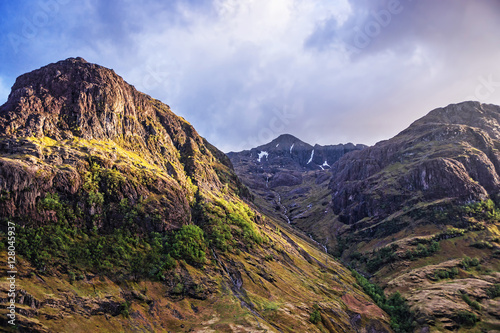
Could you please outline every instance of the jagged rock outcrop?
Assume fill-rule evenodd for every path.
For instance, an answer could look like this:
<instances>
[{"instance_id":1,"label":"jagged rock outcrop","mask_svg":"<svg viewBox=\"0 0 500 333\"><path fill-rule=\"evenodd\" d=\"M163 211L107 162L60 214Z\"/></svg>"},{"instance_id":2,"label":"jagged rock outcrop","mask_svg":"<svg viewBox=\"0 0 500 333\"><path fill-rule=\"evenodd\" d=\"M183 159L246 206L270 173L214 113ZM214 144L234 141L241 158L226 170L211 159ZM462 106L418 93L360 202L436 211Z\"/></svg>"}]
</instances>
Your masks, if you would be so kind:
<instances>
[{"instance_id":1,"label":"jagged rock outcrop","mask_svg":"<svg viewBox=\"0 0 500 333\"><path fill-rule=\"evenodd\" d=\"M500 130L500 107L472 102L465 102L437 109L415 122L408 128L390 140L380 142L374 146L344 157L331 168L332 178L330 182L333 209L343 222L351 224L366 218L382 219L405 206L410 206L419 202L430 202L441 198L463 203L482 200L498 193L500 189L500 178L498 172L500 168L500 143L498 134Z\"/></svg>"}]
</instances>

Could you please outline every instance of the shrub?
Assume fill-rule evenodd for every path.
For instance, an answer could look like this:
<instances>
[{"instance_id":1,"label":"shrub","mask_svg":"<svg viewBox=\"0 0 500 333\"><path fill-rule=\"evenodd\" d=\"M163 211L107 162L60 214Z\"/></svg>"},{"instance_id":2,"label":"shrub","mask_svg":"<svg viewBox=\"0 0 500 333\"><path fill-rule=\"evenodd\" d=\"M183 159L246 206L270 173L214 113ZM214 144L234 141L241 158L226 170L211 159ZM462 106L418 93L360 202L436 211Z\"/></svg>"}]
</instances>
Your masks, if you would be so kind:
<instances>
[{"instance_id":1,"label":"shrub","mask_svg":"<svg viewBox=\"0 0 500 333\"><path fill-rule=\"evenodd\" d=\"M482 240L480 241L478 241L471 244L470 246L475 247L479 249L493 249L494 246L490 243L486 241Z\"/></svg>"},{"instance_id":2,"label":"shrub","mask_svg":"<svg viewBox=\"0 0 500 333\"><path fill-rule=\"evenodd\" d=\"M460 263L460 265L463 269L468 270L472 267L478 266L480 262L478 258L472 258L465 256Z\"/></svg>"},{"instance_id":3,"label":"shrub","mask_svg":"<svg viewBox=\"0 0 500 333\"><path fill-rule=\"evenodd\" d=\"M460 324L466 326L474 326L478 320L477 316L475 314L468 311L461 311L457 313L456 321Z\"/></svg>"},{"instance_id":4,"label":"shrub","mask_svg":"<svg viewBox=\"0 0 500 333\"><path fill-rule=\"evenodd\" d=\"M486 292L489 297L492 298L492 299L500 296L500 284L498 283L496 284L495 284L489 288L488 288Z\"/></svg>"},{"instance_id":5,"label":"shrub","mask_svg":"<svg viewBox=\"0 0 500 333\"><path fill-rule=\"evenodd\" d=\"M476 301L471 300L468 294L464 292L462 292L461 295L463 300L470 306L475 309L479 311L481 310L481 305Z\"/></svg>"},{"instance_id":6,"label":"shrub","mask_svg":"<svg viewBox=\"0 0 500 333\"><path fill-rule=\"evenodd\" d=\"M397 245L393 245L384 247L374 252L372 258L368 260L366 265L368 272L373 273L377 271L381 266L394 261L396 257L395 254L395 250L397 249Z\"/></svg>"},{"instance_id":7,"label":"shrub","mask_svg":"<svg viewBox=\"0 0 500 333\"><path fill-rule=\"evenodd\" d=\"M416 258L420 258L430 256L439 251L440 250L440 246L438 241L431 241L431 243L425 246L422 242L418 244L416 249L414 250L407 250L404 256L404 257L408 259L413 260Z\"/></svg>"},{"instance_id":8,"label":"shrub","mask_svg":"<svg viewBox=\"0 0 500 333\"><path fill-rule=\"evenodd\" d=\"M173 237L172 252L173 257L185 260L193 264L204 264L206 260L206 246L204 236L204 232L197 225L185 225L175 233Z\"/></svg>"},{"instance_id":9,"label":"shrub","mask_svg":"<svg viewBox=\"0 0 500 333\"><path fill-rule=\"evenodd\" d=\"M451 269L443 270L439 270L434 273L435 280L436 279L438 280L443 279L449 279L447 278L454 279L459 273L459 271L457 267L452 267Z\"/></svg>"},{"instance_id":10,"label":"shrub","mask_svg":"<svg viewBox=\"0 0 500 333\"><path fill-rule=\"evenodd\" d=\"M129 312L131 304L128 300L121 305L120 313L126 318L129 318L130 315Z\"/></svg>"},{"instance_id":11,"label":"shrub","mask_svg":"<svg viewBox=\"0 0 500 333\"><path fill-rule=\"evenodd\" d=\"M309 319L311 323L315 324L315 325L319 323L321 320L321 315L319 309L315 309L311 314Z\"/></svg>"},{"instance_id":12,"label":"shrub","mask_svg":"<svg viewBox=\"0 0 500 333\"><path fill-rule=\"evenodd\" d=\"M59 195L56 193L47 193L44 199L40 200L39 203L39 208L43 210L55 211L57 212L61 210L62 210L62 205L60 202Z\"/></svg>"},{"instance_id":13,"label":"shrub","mask_svg":"<svg viewBox=\"0 0 500 333\"><path fill-rule=\"evenodd\" d=\"M126 178L118 170L114 169L106 169L102 174L106 184L106 190L108 195L112 195L113 194L119 189L122 184L126 182Z\"/></svg>"},{"instance_id":14,"label":"shrub","mask_svg":"<svg viewBox=\"0 0 500 333\"><path fill-rule=\"evenodd\" d=\"M355 277L358 283L369 296L374 300L376 304L390 315L391 319L391 326L395 332L412 332L417 323L414 320L414 314L410 309L405 298L403 298L399 292L394 293L388 298L386 298L382 288L370 282L356 271L352 271L353 276Z\"/></svg>"},{"instance_id":15,"label":"shrub","mask_svg":"<svg viewBox=\"0 0 500 333\"><path fill-rule=\"evenodd\" d=\"M174 287L172 291L174 294L178 294L178 295L183 293L184 289L184 285L183 284L179 282L180 283L177 283Z\"/></svg>"}]
</instances>

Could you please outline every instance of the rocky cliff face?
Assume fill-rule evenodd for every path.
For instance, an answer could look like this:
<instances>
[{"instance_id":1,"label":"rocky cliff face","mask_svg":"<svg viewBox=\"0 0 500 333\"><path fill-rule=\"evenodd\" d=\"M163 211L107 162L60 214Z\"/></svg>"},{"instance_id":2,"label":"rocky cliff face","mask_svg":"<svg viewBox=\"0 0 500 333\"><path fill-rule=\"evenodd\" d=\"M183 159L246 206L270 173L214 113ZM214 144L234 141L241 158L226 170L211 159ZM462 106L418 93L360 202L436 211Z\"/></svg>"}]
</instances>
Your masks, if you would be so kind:
<instances>
[{"instance_id":1,"label":"rocky cliff face","mask_svg":"<svg viewBox=\"0 0 500 333\"><path fill-rule=\"evenodd\" d=\"M331 168L332 176L329 186L331 193L331 204L334 214L331 223L330 235L337 235L336 252L358 270L374 275L374 279L387 287L387 292L399 291L408 298L419 326L453 332L463 325L487 331L498 328L497 297L489 291L500 286L500 262L498 194L500 190L500 107L472 102L463 102L434 110L391 139L343 157ZM469 266L472 257L475 264ZM469 318L465 325L465 317Z\"/></svg>"},{"instance_id":2,"label":"rocky cliff face","mask_svg":"<svg viewBox=\"0 0 500 333\"><path fill-rule=\"evenodd\" d=\"M200 136L188 122L172 113L168 106L138 91L109 69L87 62L80 58L70 58L21 76L16 81L6 104L0 107L0 131L1 173L0 190L3 194L0 209L2 214L26 223L25 217L38 222L47 221L47 216L36 208L36 203L48 193L55 192L64 199L81 198L73 209L82 211L82 216L100 216L93 221L103 227L114 228L121 215L113 207L106 217L97 201L93 203L92 194L103 192L106 200L117 202L127 198L132 206L150 193L155 193L157 200L146 205L146 210L162 212L161 224L145 221L144 228L162 230L188 223L191 219L189 200L193 197L192 182L205 191L220 189L226 183L244 196L246 191L232 171L229 159ZM94 187L88 175L94 163L101 171L94 170L93 176L101 178ZM106 191L105 187L114 189L113 193Z\"/></svg>"},{"instance_id":3,"label":"rocky cliff face","mask_svg":"<svg viewBox=\"0 0 500 333\"><path fill-rule=\"evenodd\" d=\"M402 208L421 202L429 202L446 198L458 203L464 203L483 200L499 192L500 143L498 134L500 129L500 110L498 106L480 104L476 102L466 102L434 110L392 139L381 142L372 147L352 154L340 160L331 170L333 176L330 182L330 187L333 193L332 206L335 212L343 222L352 224L365 218L382 219Z\"/></svg>"}]
</instances>

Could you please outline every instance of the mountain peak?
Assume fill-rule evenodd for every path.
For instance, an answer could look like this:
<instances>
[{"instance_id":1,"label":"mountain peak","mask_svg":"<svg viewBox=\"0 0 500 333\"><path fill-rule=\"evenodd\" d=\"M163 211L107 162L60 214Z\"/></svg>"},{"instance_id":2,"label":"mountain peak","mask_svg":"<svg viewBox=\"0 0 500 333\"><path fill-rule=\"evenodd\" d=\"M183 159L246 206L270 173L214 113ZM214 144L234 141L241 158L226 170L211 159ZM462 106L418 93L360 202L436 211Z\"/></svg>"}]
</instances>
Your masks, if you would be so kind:
<instances>
[{"instance_id":1,"label":"mountain peak","mask_svg":"<svg viewBox=\"0 0 500 333\"><path fill-rule=\"evenodd\" d=\"M112 70L95 64L89 63L81 57L67 59L53 63L18 77L6 103L0 107L0 135L27 136L41 137L48 136L57 140L74 136L90 139L110 139L133 133L141 135L141 125L137 123L138 113L143 113L145 117L153 117L156 103L148 96L137 91ZM162 108L169 112L168 106L162 104Z\"/></svg>"},{"instance_id":2,"label":"mountain peak","mask_svg":"<svg viewBox=\"0 0 500 333\"><path fill-rule=\"evenodd\" d=\"M479 103L474 101L461 102L463 103L451 104L445 107L435 109L431 111L425 116L414 122L410 127L410 128L423 125L434 124L459 125L466 125L481 128L485 130L490 130L494 128L500 128L500 107L496 105Z\"/></svg>"},{"instance_id":3,"label":"mountain peak","mask_svg":"<svg viewBox=\"0 0 500 333\"><path fill-rule=\"evenodd\" d=\"M271 142L277 142L275 143L281 142L285 143L286 142L290 142L301 141L301 140L294 136L290 134L281 134L275 139Z\"/></svg>"},{"instance_id":4,"label":"mountain peak","mask_svg":"<svg viewBox=\"0 0 500 333\"><path fill-rule=\"evenodd\" d=\"M81 57L71 57L64 60L62 60L56 63L69 63L78 64L78 63L82 64L86 64L90 63L88 62L84 59ZM50 66L51 64L47 65Z\"/></svg>"}]
</instances>

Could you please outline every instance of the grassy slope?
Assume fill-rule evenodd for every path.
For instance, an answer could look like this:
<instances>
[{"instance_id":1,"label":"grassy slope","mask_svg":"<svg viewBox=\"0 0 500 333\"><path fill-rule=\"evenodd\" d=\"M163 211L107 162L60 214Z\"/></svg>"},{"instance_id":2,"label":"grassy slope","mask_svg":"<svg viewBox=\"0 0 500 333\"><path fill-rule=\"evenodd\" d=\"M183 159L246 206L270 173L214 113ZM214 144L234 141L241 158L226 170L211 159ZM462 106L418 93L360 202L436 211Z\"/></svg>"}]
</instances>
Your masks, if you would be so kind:
<instances>
[{"instance_id":1,"label":"grassy slope","mask_svg":"<svg viewBox=\"0 0 500 333\"><path fill-rule=\"evenodd\" d=\"M212 260L202 270L182 263L170 274L189 277L203 288L211 288L215 291L205 300L186 297L182 291L173 293L168 281L163 283L145 280L117 282L89 273L83 279L70 283L68 275L58 272L52 275L40 273L24 260L19 263L18 288L22 289L40 304L38 308L31 308L27 305L20 305L17 311L21 314L18 320L45 328L49 331L66 332L113 332L143 330L182 332L192 329L198 332L269 331L303 332L328 331L327 324L331 331L349 331L353 329L349 319L351 313L361 313L364 326L372 320L386 320L386 316L364 293L354 286L355 281L348 270L301 238L273 220L258 228L271 239L270 243L247 252L218 254L220 261ZM98 310L104 303L111 303L123 307L126 301L131 301L128 319L119 308L119 314L104 310ZM320 307L324 323L314 325L308 321L315 304ZM241 280L242 286L239 290L230 280ZM7 284L2 280L1 289L6 290ZM245 301L252 310L240 304ZM336 324L332 324L327 318L332 318Z\"/></svg>"}]
</instances>

